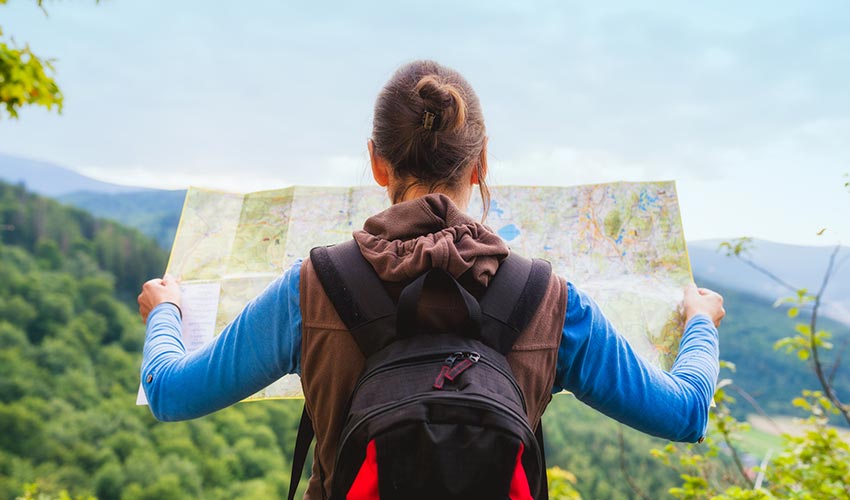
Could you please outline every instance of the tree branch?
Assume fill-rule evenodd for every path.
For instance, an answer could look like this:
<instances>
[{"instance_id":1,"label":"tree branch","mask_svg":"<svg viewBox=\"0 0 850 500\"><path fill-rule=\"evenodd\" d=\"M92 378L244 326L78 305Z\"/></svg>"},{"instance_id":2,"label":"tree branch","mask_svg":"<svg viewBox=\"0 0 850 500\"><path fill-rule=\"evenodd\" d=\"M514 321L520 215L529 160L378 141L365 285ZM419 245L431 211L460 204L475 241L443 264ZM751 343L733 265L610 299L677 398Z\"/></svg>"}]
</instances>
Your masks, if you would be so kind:
<instances>
[{"instance_id":1,"label":"tree branch","mask_svg":"<svg viewBox=\"0 0 850 500\"><path fill-rule=\"evenodd\" d=\"M740 255L734 255L742 262L770 279L795 294L799 288L792 285L785 281L769 270Z\"/></svg>"},{"instance_id":2,"label":"tree branch","mask_svg":"<svg viewBox=\"0 0 850 500\"><path fill-rule=\"evenodd\" d=\"M731 454L737 468L741 476L749 486L751 488L753 488L754 483L747 474L742 462L741 461L737 450L733 443L728 429L727 429L722 416L717 419L718 425L718 429L723 437L723 439Z\"/></svg>"},{"instance_id":3,"label":"tree branch","mask_svg":"<svg viewBox=\"0 0 850 500\"><path fill-rule=\"evenodd\" d=\"M778 434L785 433L779 426L764 410L750 394L735 384L730 384L728 387L733 390L742 397L755 409L758 414L767 420Z\"/></svg>"},{"instance_id":4,"label":"tree branch","mask_svg":"<svg viewBox=\"0 0 850 500\"><path fill-rule=\"evenodd\" d=\"M823 369L819 356L816 333L817 329L818 312L823 294L832 276L836 257L841 248L840 244L833 251L830 257L828 266L826 271L820 288L815 298L810 319L810 347L812 354L813 366L817 377L823 389L826 396L838 409L850 426L850 410L840 400L825 375Z\"/></svg>"},{"instance_id":5,"label":"tree branch","mask_svg":"<svg viewBox=\"0 0 850 500\"><path fill-rule=\"evenodd\" d=\"M626 467L625 456L625 446L622 425L618 425L618 439L620 451L619 461L621 470L628 484L634 493L644 500L651 500L638 486L633 480Z\"/></svg>"}]
</instances>

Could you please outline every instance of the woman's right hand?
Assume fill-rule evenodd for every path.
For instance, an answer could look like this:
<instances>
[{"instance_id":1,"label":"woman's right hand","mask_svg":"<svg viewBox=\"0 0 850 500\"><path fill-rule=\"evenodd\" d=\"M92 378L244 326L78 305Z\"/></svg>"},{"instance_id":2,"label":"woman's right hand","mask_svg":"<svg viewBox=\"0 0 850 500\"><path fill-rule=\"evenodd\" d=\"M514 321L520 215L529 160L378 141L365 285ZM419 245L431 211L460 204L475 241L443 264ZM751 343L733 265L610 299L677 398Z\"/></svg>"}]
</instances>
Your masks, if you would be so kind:
<instances>
[{"instance_id":1,"label":"woman's right hand","mask_svg":"<svg viewBox=\"0 0 850 500\"><path fill-rule=\"evenodd\" d=\"M693 317L699 314L705 314L711 319L716 327L719 327L721 321L725 316L726 312L723 306L723 297L719 294L707 288L698 288L695 284L691 284L685 289L684 298L684 309L686 322L690 321Z\"/></svg>"}]
</instances>

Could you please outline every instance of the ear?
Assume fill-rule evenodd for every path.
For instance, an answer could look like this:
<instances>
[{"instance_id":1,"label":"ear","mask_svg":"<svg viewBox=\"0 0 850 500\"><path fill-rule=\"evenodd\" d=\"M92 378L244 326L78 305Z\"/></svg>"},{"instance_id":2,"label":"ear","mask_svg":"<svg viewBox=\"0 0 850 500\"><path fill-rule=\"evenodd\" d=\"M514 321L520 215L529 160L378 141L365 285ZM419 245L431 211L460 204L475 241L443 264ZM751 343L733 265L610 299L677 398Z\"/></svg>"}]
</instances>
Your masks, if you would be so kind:
<instances>
[{"instance_id":1,"label":"ear","mask_svg":"<svg viewBox=\"0 0 850 500\"><path fill-rule=\"evenodd\" d=\"M477 168L473 168L471 173L470 180L470 184L479 184L482 178L486 178L488 168L487 159L487 142L489 138L485 137L483 147L478 159L479 165ZM479 170L480 172L480 178L479 175Z\"/></svg>"},{"instance_id":2,"label":"ear","mask_svg":"<svg viewBox=\"0 0 850 500\"><path fill-rule=\"evenodd\" d=\"M370 138L367 142L367 146L369 153L372 172L375 182L382 187L387 187L389 180L389 174L388 163L376 153L374 143Z\"/></svg>"}]
</instances>

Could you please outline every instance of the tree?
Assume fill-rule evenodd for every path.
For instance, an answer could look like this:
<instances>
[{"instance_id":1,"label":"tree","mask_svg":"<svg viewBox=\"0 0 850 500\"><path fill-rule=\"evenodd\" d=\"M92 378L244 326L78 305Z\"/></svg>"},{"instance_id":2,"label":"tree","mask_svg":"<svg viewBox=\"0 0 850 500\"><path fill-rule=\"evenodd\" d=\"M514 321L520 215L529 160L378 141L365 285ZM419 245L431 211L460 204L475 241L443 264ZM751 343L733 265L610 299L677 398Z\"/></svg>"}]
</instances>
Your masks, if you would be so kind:
<instances>
[{"instance_id":1,"label":"tree","mask_svg":"<svg viewBox=\"0 0 850 500\"><path fill-rule=\"evenodd\" d=\"M730 242L721 243L720 249L730 257L736 258L790 291L792 295L777 301L775 305L790 304L786 312L789 318L800 318L793 335L780 339L774 348L796 356L801 362L809 363L820 386L819 390L803 389L802 396L794 399L790 404L807 412L806 429L802 435L784 435L784 446L777 456L750 470L745 468L736 449L736 435L747 427L733 417L728 408L734 401L728 390L733 387L729 379L721 380L715 395L716 411L712 413L712 424L722 440L722 446L710 443L708 453L699 453L692 445L680 450L672 445L652 452L667 465L679 471L684 484L669 490L670 494L679 499L745 500L804 499L850 499L850 447L829 424L831 416L838 416L850 426L850 404L846 403L847 395L840 395L833 384L836 374L841 367L842 352L850 341L844 342L830 367L823 358L823 352L833 349L830 333L819 327L819 313L825 291L836 271L848 258L837 261L841 246L832 251L820 288L814 293L790 284L776 274L749 259L747 255L752 245L752 239L741 238ZM850 182L845 182L844 186L850 188Z\"/></svg>"},{"instance_id":2,"label":"tree","mask_svg":"<svg viewBox=\"0 0 850 500\"><path fill-rule=\"evenodd\" d=\"M0 120L5 116L18 119L18 110L25 106L32 105L42 106L50 110L55 109L61 113L63 101L63 96L53 77L54 70L51 60L41 58L32 52L29 45L18 46L13 39L6 40L2 26L0 26ZM0 0L0 5L6 4L8 0ZM42 0L37 0L38 6L42 8Z\"/></svg>"}]
</instances>

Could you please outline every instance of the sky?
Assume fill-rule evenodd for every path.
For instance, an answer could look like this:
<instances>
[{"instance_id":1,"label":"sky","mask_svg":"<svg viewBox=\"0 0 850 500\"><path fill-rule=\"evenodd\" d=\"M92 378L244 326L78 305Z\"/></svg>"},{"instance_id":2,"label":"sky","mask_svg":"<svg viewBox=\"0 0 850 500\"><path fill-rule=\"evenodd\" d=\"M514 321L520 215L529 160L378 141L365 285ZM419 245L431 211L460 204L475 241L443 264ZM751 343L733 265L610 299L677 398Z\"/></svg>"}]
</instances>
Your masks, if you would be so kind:
<instances>
[{"instance_id":1,"label":"sky","mask_svg":"<svg viewBox=\"0 0 850 500\"><path fill-rule=\"evenodd\" d=\"M477 91L483 107L489 138L491 184L566 185L623 180L676 180L688 240L746 236L802 245L850 244L850 192L844 185L850 164L850 5L844 1L594 2L543 1L427 2L237 2L125 0L46 2L47 16L29 0L14 0L0 8L3 35L54 61L56 76L66 98L62 115L26 108L18 121L0 119L0 153L54 162L101 180L149 187L176 188L197 185L245 192L295 184L340 185L371 183L366 148L376 94L398 66L414 59L431 58L460 71Z\"/></svg>"}]
</instances>

